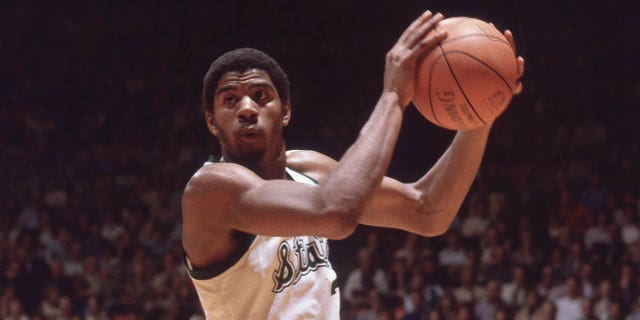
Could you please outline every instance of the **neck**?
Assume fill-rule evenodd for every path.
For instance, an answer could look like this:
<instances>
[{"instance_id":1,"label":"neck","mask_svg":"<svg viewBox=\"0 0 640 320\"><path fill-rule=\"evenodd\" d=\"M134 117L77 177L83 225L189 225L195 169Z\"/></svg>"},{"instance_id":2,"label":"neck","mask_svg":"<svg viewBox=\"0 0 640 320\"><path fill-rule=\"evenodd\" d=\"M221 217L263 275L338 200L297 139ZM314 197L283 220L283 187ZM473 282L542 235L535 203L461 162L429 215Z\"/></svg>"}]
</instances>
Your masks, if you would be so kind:
<instances>
[{"instance_id":1,"label":"neck","mask_svg":"<svg viewBox=\"0 0 640 320\"><path fill-rule=\"evenodd\" d=\"M266 152L259 156L253 157L239 158L224 151L222 152L224 161L239 164L249 169L265 180L278 179L285 179L286 151L284 143L278 148L274 148L272 152Z\"/></svg>"}]
</instances>

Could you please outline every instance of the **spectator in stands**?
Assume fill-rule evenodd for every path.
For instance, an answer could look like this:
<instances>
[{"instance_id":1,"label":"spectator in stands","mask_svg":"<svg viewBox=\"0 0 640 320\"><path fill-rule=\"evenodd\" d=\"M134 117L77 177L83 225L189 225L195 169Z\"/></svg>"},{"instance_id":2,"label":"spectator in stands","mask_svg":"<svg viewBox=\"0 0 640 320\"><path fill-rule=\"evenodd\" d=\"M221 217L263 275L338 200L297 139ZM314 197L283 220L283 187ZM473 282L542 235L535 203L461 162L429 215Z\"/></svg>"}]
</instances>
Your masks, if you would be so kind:
<instances>
[{"instance_id":1,"label":"spectator in stands","mask_svg":"<svg viewBox=\"0 0 640 320\"><path fill-rule=\"evenodd\" d=\"M471 267L463 267L459 273L459 284L452 292L453 296L458 304L474 304L484 298L486 294L485 288L484 288L478 284L476 274Z\"/></svg>"},{"instance_id":2,"label":"spectator in stands","mask_svg":"<svg viewBox=\"0 0 640 320\"><path fill-rule=\"evenodd\" d=\"M452 230L446 234L446 246L438 252L438 262L441 267L449 268L455 270L456 270L468 264L469 262L467 254L464 247L461 246L458 233Z\"/></svg>"},{"instance_id":3,"label":"spectator in stands","mask_svg":"<svg viewBox=\"0 0 640 320\"><path fill-rule=\"evenodd\" d=\"M107 314L104 310L103 306L101 305L98 297L92 294L87 300L86 305L84 309L82 314L83 316L82 320L108 320Z\"/></svg>"},{"instance_id":4,"label":"spectator in stands","mask_svg":"<svg viewBox=\"0 0 640 320\"><path fill-rule=\"evenodd\" d=\"M380 268L372 264L372 253L366 249L361 249L358 253L358 267L350 272L347 277L344 287L344 298L349 304L353 304L357 301L354 300L357 293L361 293L366 294L370 289L374 288L384 295L388 290L388 282L384 271Z\"/></svg>"},{"instance_id":5,"label":"spectator in stands","mask_svg":"<svg viewBox=\"0 0 640 320\"><path fill-rule=\"evenodd\" d=\"M581 309L581 311L582 315L580 319L589 320L598 320L594 312L593 305L593 300L592 300L588 298L584 298L582 302Z\"/></svg>"},{"instance_id":6,"label":"spectator in stands","mask_svg":"<svg viewBox=\"0 0 640 320\"><path fill-rule=\"evenodd\" d=\"M598 211L595 216L594 222L587 230L584 236L584 245L587 250L592 250L596 252L601 252L606 250L610 246L612 241L611 236L608 231L609 225L607 215L604 211Z\"/></svg>"},{"instance_id":7,"label":"spectator in stands","mask_svg":"<svg viewBox=\"0 0 640 320\"><path fill-rule=\"evenodd\" d=\"M501 286L499 281L494 280L488 280L486 287L486 296L480 299L475 305L474 314L478 320L491 320L495 319L497 314L500 309L506 308L503 303L500 297Z\"/></svg>"},{"instance_id":8,"label":"spectator in stands","mask_svg":"<svg viewBox=\"0 0 640 320\"><path fill-rule=\"evenodd\" d=\"M516 310L524 305L526 299L527 291L527 287L525 271L524 267L518 266L514 266L512 270L511 282L503 283L501 293L501 298L505 305L512 309L512 310Z\"/></svg>"},{"instance_id":9,"label":"spectator in stands","mask_svg":"<svg viewBox=\"0 0 640 320\"><path fill-rule=\"evenodd\" d=\"M592 223L592 216L585 205L575 200L572 192L566 190L560 194L560 198L555 208L554 209L557 215L563 220L563 224L567 227L571 236L583 237L589 227Z\"/></svg>"},{"instance_id":10,"label":"spectator in stands","mask_svg":"<svg viewBox=\"0 0 640 320\"><path fill-rule=\"evenodd\" d=\"M478 199L475 203L470 206L471 208L466 216L467 217L462 218L461 230L461 234L463 237L473 241L476 241L480 239L484 233L490 221L488 217L488 205L485 199Z\"/></svg>"},{"instance_id":11,"label":"spectator in stands","mask_svg":"<svg viewBox=\"0 0 640 320\"><path fill-rule=\"evenodd\" d=\"M542 319L542 307L543 301L535 289L529 288L526 293L526 297L524 305L518 309L514 317L514 320L519 320Z\"/></svg>"},{"instance_id":12,"label":"spectator in stands","mask_svg":"<svg viewBox=\"0 0 640 320\"><path fill-rule=\"evenodd\" d=\"M438 302L444 293L444 285L442 282L442 278L439 273L437 267L437 263L432 255L424 252L420 259L420 274L422 275L424 284L424 295L426 304L431 307L437 306Z\"/></svg>"},{"instance_id":13,"label":"spectator in stands","mask_svg":"<svg viewBox=\"0 0 640 320\"><path fill-rule=\"evenodd\" d=\"M566 277L565 282L566 293L554 302L557 309L557 314L556 319L578 319L584 316L582 309L584 299L581 294L580 282L577 276L571 275Z\"/></svg>"},{"instance_id":14,"label":"spectator in stands","mask_svg":"<svg viewBox=\"0 0 640 320\"><path fill-rule=\"evenodd\" d=\"M8 311L6 315L3 319L6 320L29 320L29 318L25 312L24 312L22 304L19 300L15 299L9 300Z\"/></svg>"},{"instance_id":15,"label":"spectator in stands","mask_svg":"<svg viewBox=\"0 0 640 320\"><path fill-rule=\"evenodd\" d=\"M461 304L458 304L453 296L450 291L445 291L439 302L438 308L439 314L443 319L448 320L457 320L458 318L459 308Z\"/></svg>"},{"instance_id":16,"label":"spectator in stands","mask_svg":"<svg viewBox=\"0 0 640 320\"><path fill-rule=\"evenodd\" d=\"M564 294L564 287L562 283L559 283L557 274L550 265L545 265L542 269L541 278L536 287L538 294L545 300L554 301Z\"/></svg>"},{"instance_id":17,"label":"spectator in stands","mask_svg":"<svg viewBox=\"0 0 640 320\"><path fill-rule=\"evenodd\" d=\"M582 296L587 299L591 299L595 298L596 294L596 290L593 277L593 266L587 262L583 262L581 266L579 267L578 276L579 277L582 289Z\"/></svg>"},{"instance_id":18,"label":"spectator in stands","mask_svg":"<svg viewBox=\"0 0 640 320\"><path fill-rule=\"evenodd\" d=\"M409 297L410 303L408 304L412 307L410 309L406 308L407 303L405 303L405 309L407 312L402 320L421 320L425 318L429 313L430 309L425 303L425 299L421 288L416 288L411 290Z\"/></svg>"},{"instance_id":19,"label":"spectator in stands","mask_svg":"<svg viewBox=\"0 0 640 320\"><path fill-rule=\"evenodd\" d=\"M620 267L615 284L616 282L616 290L618 298L622 308L629 306L634 303L638 294L638 287L637 276L635 273L634 267L632 265L625 263Z\"/></svg>"},{"instance_id":20,"label":"spectator in stands","mask_svg":"<svg viewBox=\"0 0 640 320\"><path fill-rule=\"evenodd\" d=\"M534 270L538 268L542 262L542 254L539 246L535 245L532 234L532 230L530 228L526 228L520 231L518 235L519 239L518 246L513 250L512 255L513 263L526 267L529 270Z\"/></svg>"},{"instance_id":21,"label":"spectator in stands","mask_svg":"<svg viewBox=\"0 0 640 320\"><path fill-rule=\"evenodd\" d=\"M598 293L597 298L594 304L594 312L597 317L601 320L607 320L610 316L609 311L612 300L612 285L609 279L605 278L599 282Z\"/></svg>"},{"instance_id":22,"label":"spectator in stands","mask_svg":"<svg viewBox=\"0 0 640 320\"><path fill-rule=\"evenodd\" d=\"M505 283L510 280L512 272L511 265L508 260L507 253L506 249L501 245L497 245L491 250L492 256L491 262L487 265L485 267L483 271L484 275L487 280L496 280L501 284Z\"/></svg>"}]
</instances>

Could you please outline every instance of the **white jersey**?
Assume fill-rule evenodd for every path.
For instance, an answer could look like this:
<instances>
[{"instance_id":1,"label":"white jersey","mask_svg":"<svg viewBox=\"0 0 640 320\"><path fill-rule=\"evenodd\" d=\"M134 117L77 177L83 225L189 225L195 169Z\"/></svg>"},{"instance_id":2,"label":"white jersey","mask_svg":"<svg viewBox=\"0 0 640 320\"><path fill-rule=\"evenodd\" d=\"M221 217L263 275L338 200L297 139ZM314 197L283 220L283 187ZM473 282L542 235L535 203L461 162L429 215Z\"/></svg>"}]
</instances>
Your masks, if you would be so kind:
<instances>
[{"instance_id":1,"label":"white jersey","mask_svg":"<svg viewBox=\"0 0 640 320\"><path fill-rule=\"evenodd\" d=\"M299 236L287 238L262 236L257 235L242 255L238 254L237 261L213 276L205 270L193 270L187 260L188 270L197 292L207 320L222 319L226 320L237 319L339 319L340 300L339 291L335 286L336 274L329 261L329 251L327 239L315 236ZM312 179L287 168L287 178L302 183L317 184Z\"/></svg>"}]
</instances>

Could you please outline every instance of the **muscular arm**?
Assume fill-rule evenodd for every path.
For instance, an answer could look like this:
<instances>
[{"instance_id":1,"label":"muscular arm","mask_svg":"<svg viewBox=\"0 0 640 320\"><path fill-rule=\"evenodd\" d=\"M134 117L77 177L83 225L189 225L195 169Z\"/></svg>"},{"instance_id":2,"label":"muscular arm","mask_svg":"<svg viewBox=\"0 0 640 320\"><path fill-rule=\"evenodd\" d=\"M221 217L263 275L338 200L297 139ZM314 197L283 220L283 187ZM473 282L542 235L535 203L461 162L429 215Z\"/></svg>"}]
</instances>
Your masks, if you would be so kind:
<instances>
[{"instance_id":1,"label":"muscular arm","mask_svg":"<svg viewBox=\"0 0 640 320\"><path fill-rule=\"evenodd\" d=\"M375 191L360 220L362 224L400 229L426 236L432 236L444 233L449 227L456 215L476 175L482 159L492 123L478 129L458 132L448 148L430 170L414 183L402 183L386 176ZM287 163L319 180L332 170L334 161L325 156L316 153L302 152L290 152ZM518 79L524 72L524 58L517 57ZM515 52L515 45L512 33L507 29L505 35ZM523 87L519 80L513 94L519 94Z\"/></svg>"},{"instance_id":2,"label":"muscular arm","mask_svg":"<svg viewBox=\"0 0 640 320\"><path fill-rule=\"evenodd\" d=\"M432 236L444 233L450 226L467 194L469 189L475 178L483 156L489 132L489 127L467 131L461 131L457 133L452 143L430 170L416 182L402 185L396 181L387 183L381 191L381 197L376 201L372 201L361 221L365 224L398 228L427 236ZM393 208L400 208L392 215Z\"/></svg>"},{"instance_id":3,"label":"muscular arm","mask_svg":"<svg viewBox=\"0 0 640 320\"><path fill-rule=\"evenodd\" d=\"M375 192L360 221L364 224L401 229L426 236L432 236L444 233L449 227L456 215L476 175L482 159L492 124L478 129L458 132L449 147L431 169L417 181L413 183L404 184L389 178L384 178L380 186ZM525 64L523 57L517 57L518 79L523 76ZM512 32L507 29L504 33L515 53L515 43ZM515 96L522 92L522 83L517 81L514 92Z\"/></svg>"},{"instance_id":4,"label":"muscular arm","mask_svg":"<svg viewBox=\"0 0 640 320\"><path fill-rule=\"evenodd\" d=\"M388 166L402 120L402 109L395 94L383 94L357 140L337 164L331 174L327 175L318 186L308 185L286 180L264 180L245 167L231 163L208 164L192 177L185 190L183 198L184 225L194 225L196 220L203 229L208 226L213 229L233 229L255 234L278 236L288 236L313 234L333 238L343 238L350 234L356 226L365 203L372 190L379 184Z\"/></svg>"},{"instance_id":5,"label":"muscular arm","mask_svg":"<svg viewBox=\"0 0 640 320\"><path fill-rule=\"evenodd\" d=\"M486 128L458 132L450 146L430 170L416 182L410 183L402 183L389 177L385 177L367 204L364 212L360 219L360 223L370 225L400 229L426 236L432 236L444 233L448 228L458 211L475 177L483 156L490 128ZM292 151L288 153L287 164L293 168L300 170L313 177L322 181L323 177L331 171L335 165L335 161L319 153L304 151Z\"/></svg>"}]
</instances>

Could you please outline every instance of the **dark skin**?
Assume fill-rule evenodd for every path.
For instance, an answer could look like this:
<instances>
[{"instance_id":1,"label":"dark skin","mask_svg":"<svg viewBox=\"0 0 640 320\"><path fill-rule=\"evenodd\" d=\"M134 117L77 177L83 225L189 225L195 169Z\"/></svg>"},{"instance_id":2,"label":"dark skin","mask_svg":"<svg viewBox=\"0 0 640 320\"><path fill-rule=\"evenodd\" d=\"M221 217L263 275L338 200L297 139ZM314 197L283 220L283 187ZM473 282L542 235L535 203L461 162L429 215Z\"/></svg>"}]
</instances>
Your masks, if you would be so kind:
<instances>
[{"instance_id":1,"label":"dark skin","mask_svg":"<svg viewBox=\"0 0 640 320\"><path fill-rule=\"evenodd\" d=\"M211 132L218 137L221 145L222 155L225 161L240 164L250 169L265 180L284 178L285 151L284 140L282 136L282 128L288 125L291 113L289 102L282 103L269 75L263 70L252 69L244 73L236 72L227 72L221 79L216 90L214 105L214 113L207 113L206 117L208 126ZM265 118L274 119L274 121L264 121Z\"/></svg>"},{"instance_id":2,"label":"dark skin","mask_svg":"<svg viewBox=\"0 0 640 320\"><path fill-rule=\"evenodd\" d=\"M359 223L401 229L427 236L442 234L449 227L467 192L479 167L491 126L459 132L441 158L424 176L412 183L403 183L384 176L390 162L402 121L403 113L413 97L414 87L414 71L418 57L432 51L447 35L430 31L443 17L427 11L408 27L387 55L383 91L368 121L361 130L358 138L339 161L317 152L305 150L286 151L282 130L290 122L291 108L289 101L282 102L268 74L264 70L252 69L242 72L228 72L222 76L216 89L212 112L206 112L207 125L211 133L218 138L225 162L206 165L196 172L186 186L182 203L183 227L183 246L193 266L198 269L222 261L237 249L236 231L258 235L283 237L313 235L339 240L351 234ZM320 181L316 186L285 180L285 165ZM523 62L519 57L519 67L523 70Z\"/></svg>"}]
</instances>

